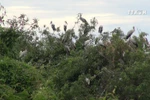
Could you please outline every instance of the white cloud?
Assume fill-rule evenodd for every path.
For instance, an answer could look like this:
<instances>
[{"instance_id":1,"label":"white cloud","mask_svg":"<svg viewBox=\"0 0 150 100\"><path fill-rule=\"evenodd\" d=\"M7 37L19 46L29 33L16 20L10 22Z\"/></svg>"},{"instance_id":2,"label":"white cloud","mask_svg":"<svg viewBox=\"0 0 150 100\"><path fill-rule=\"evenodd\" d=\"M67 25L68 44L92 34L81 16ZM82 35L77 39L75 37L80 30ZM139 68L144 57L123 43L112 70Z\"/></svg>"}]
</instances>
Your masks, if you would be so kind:
<instances>
[{"instance_id":1,"label":"white cloud","mask_svg":"<svg viewBox=\"0 0 150 100\"><path fill-rule=\"evenodd\" d=\"M16 15L21 14L23 13L29 15L27 14L32 15L36 16L36 14L47 14L56 12L54 11L49 11L39 10L35 7L23 6L10 6L12 7L7 7L6 9L8 12L8 14L15 14L13 15L18 14Z\"/></svg>"}]
</instances>

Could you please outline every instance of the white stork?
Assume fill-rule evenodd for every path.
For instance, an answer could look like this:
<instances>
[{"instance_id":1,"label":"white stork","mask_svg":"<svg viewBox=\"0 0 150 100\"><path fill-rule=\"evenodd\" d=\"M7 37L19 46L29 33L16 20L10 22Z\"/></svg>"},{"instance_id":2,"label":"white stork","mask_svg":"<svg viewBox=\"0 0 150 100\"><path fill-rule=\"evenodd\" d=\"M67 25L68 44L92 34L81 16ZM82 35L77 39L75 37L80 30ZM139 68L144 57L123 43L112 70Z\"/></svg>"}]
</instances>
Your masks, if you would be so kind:
<instances>
[{"instance_id":1,"label":"white stork","mask_svg":"<svg viewBox=\"0 0 150 100\"><path fill-rule=\"evenodd\" d=\"M100 33L102 33L103 29L103 27L104 26L100 25L98 31Z\"/></svg>"},{"instance_id":2,"label":"white stork","mask_svg":"<svg viewBox=\"0 0 150 100\"><path fill-rule=\"evenodd\" d=\"M131 37L131 36L134 32L135 31L135 27L133 25L133 29L129 31L128 32L125 38L126 40Z\"/></svg>"},{"instance_id":3,"label":"white stork","mask_svg":"<svg viewBox=\"0 0 150 100\"><path fill-rule=\"evenodd\" d=\"M86 77L85 80L88 85L90 85L90 79Z\"/></svg>"},{"instance_id":4,"label":"white stork","mask_svg":"<svg viewBox=\"0 0 150 100\"><path fill-rule=\"evenodd\" d=\"M65 33L67 29L67 24L68 24L66 20L64 25L64 29Z\"/></svg>"},{"instance_id":5,"label":"white stork","mask_svg":"<svg viewBox=\"0 0 150 100\"><path fill-rule=\"evenodd\" d=\"M136 36L134 36L130 39L128 40L137 47L138 47L138 43L136 41Z\"/></svg>"},{"instance_id":6,"label":"white stork","mask_svg":"<svg viewBox=\"0 0 150 100\"><path fill-rule=\"evenodd\" d=\"M81 21L86 24L88 24L88 23L85 18L83 18L81 13L79 13L78 16Z\"/></svg>"},{"instance_id":7,"label":"white stork","mask_svg":"<svg viewBox=\"0 0 150 100\"><path fill-rule=\"evenodd\" d=\"M86 46L84 47L92 45L93 40L91 39L87 40L84 42L84 46Z\"/></svg>"},{"instance_id":8,"label":"white stork","mask_svg":"<svg viewBox=\"0 0 150 100\"><path fill-rule=\"evenodd\" d=\"M20 58L24 57L27 53L27 49L23 51L20 51L19 55L19 59Z\"/></svg>"},{"instance_id":9,"label":"white stork","mask_svg":"<svg viewBox=\"0 0 150 100\"><path fill-rule=\"evenodd\" d=\"M55 25L52 23L52 20L50 23L51 25L51 29L52 27L53 31L56 31Z\"/></svg>"}]
</instances>

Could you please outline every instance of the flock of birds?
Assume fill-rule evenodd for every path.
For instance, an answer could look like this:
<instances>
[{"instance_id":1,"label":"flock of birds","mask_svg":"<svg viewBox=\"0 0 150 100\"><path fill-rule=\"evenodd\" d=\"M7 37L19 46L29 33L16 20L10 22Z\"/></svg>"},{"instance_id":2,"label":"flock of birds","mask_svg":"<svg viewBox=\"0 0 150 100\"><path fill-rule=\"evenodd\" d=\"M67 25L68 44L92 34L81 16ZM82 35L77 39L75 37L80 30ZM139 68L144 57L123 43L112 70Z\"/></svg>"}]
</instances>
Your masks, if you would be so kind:
<instances>
[{"instance_id":1,"label":"flock of birds","mask_svg":"<svg viewBox=\"0 0 150 100\"><path fill-rule=\"evenodd\" d=\"M131 36L135 31L135 27L133 25L133 29L129 30L127 34L128 35L123 35L125 34L121 35L124 37L122 39L126 40L124 41L129 41L133 43L131 44L134 44L137 48L138 46L138 45L134 39L132 38L133 39L130 38ZM88 25L88 23L86 19L84 18L83 18L81 13L79 13L78 16L79 19L77 20L79 20L83 23ZM103 36L109 33L107 32L103 32L103 27L101 24L98 29L98 33L99 33ZM59 27L56 28L54 23L51 21L50 24L53 31L53 32L57 31L57 30ZM67 26L68 24L66 20L64 25L63 29L64 27L64 32L68 31L67 30ZM92 40L91 39L86 41L85 40L84 46L85 46L91 42ZM27 53L26 49L25 51L21 51L20 57L21 57L26 53ZM105 45L101 42L102 43L98 42L103 46ZM143 38L147 41L148 42L147 38ZM68 50L70 50L68 46L67 45ZM121 30L119 27L118 30Z\"/></svg>"},{"instance_id":2,"label":"flock of birds","mask_svg":"<svg viewBox=\"0 0 150 100\"><path fill-rule=\"evenodd\" d=\"M134 32L135 31L135 27L133 25L133 29L129 31L128 32L125 38L126 40L131 37L131 36ZM79 18L83 23L88 24L88 23L85 18L83 18L81 13L78 14ZM50 24L53 31L54 33L56 30L55 23L54 25L52 21L51 20ZM104 26L100 25L98 31L100 34L103 32L103 27ZM64 28L64 32L68 31L67 30L67 25L68 25L67 21L65 21Z\"/></svg>"},{"instance_id":3,"label":"flock of birds","mask_svg":"<svg viewBox=\"0 0 150 100\"><path fill-rule=\"evenodd\" d=\"M51 20L50 24L53 31L53 32L57 31L57 28L59 28L58 26L56 29L55 25L55 23L54 25L52 21ZM68 31L67 30L67 25L68 25L67 21L65 21L64 28L64 32Z\"/></svg>"},{"instance_id":4,"label":"flock of birds","mask_svg":"<svg viewBox=\"0 0 150 100\"><path fill-rule=\"evenodd\" d=\"M125 36L123 32L122 37L123 37L122 40L123 38L126 42L129 41L133 43L131 44L133 44L137 47L138 47L138 43L135 43L137 42L133 39L131 39L132 34L135 32L135 27L133 26L134 27L130 30L128 32ZM106 32L103 32L103 27L101 24L98 29L98 33L99 33L103 36L109 33ZM85 18L83 18L81 13L79 13L78 16L80 21L83 21L81 22L88 25L88 23ZM55 27L55 23L54 25L52 21L51 20L50 24L53 31L53 32L57 31L57 28ZM27 50L23 50L25 51L20 51L20 57L23 57L25 54L26 56ZM90 80L91 82L90 78L86 77L85 78L85 83L86 81L87 85L90 85ZM64 27L64 32L68 31L67 30L67 26L68 24L66 20L64 25L63 29ZM92 41L91 39L84 42L86 43L83 45L87 46L85 45ZM69 47L65 45L65 49L66 47L69 53L70 49ZM147 38L144 38L145 40L148 44L149 45ZM121 29L119 28L117 29L121 31ZM115 29L114 32L111 33L115 33ZM104 46L104 44L101 45ZM148 53L149 55L149 52Z\"/></svg>"},{"instance_id":5,"label":"flock of birds","mask_svg":"<svg viewBox=\"0 0 150 100\"><path fill-rule=\"evenodd\" d=\"M127 34L128 35L124 35L123 33L123 38L125 41L129 40L131 42L136 46L138 46L138 45L134 39L132 38L133 39L130 38L131 36L135 31L135 27L133 25L133 29L129 30ZM106 34L108 34L108 32L103 32L103 27L101 24L98 29L98 33L99 33L103 36ZM86 19L82 17L82 15L80 12L78 15L80 21L83 22L83 23L88 25L88 23ZM52 22L51 20L50 25L51 23L51 27L54 33L56 31L56 27L55 26ZM65 21L64 28L64 32L68 31L67 30L67 25L68 25L67 21ZM147 38L144 39L147 41ZM88 42L87 40L86 43Z\"/></svg>"},{"instance_id":6,"label":"flock of birds","mask_svg":"<svg viewBox=\"0 0 150 100\"><path fill-rule=\"evenodd\" d=\"M85 18L83 18L81 13L78 14L79 20L80 20L84 23L87 24L88 24L88 23ZM54 32L57 30L54 23L51 21L50 24L53 31ZM67 25L68 25L67 21L65 21L64 28L64 32L68 31L67 30Z\"/></svg>"}]
</instances>

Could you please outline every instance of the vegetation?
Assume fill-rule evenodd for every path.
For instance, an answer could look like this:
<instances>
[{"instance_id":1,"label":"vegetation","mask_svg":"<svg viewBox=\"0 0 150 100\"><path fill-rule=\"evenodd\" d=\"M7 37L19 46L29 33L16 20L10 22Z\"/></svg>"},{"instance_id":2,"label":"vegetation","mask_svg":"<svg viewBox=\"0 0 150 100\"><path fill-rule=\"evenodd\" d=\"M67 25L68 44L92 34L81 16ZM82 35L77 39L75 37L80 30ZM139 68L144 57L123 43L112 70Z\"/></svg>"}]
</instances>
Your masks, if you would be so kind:
<instances>
[{"instance_id":1,"label":"vegetation","mask_svg":"<svg viewBox=\"0 0 150 100\"><path fill-rule=\"evenodd\" d=\"M47 26L40 28L38 25L38 20L33 18L33 23L29 21L27 16L22 13L19 17L15 17L6 21L2 19L6 16L0 16L0 17L3 22L0 27L0 100L150 100L150 61L149 44L145 41L144 37L146 36L146 32L141 32L138 37L134 36L133 37L136 42L132 42L129 38L129 41L125 41L122 37L122 31L119 29L115 29L112 31L112 37L106 34L110 32L104 32L97 37L96 37L89 33L94 31L97 24L97 19L93 18L90 23L79 23L79 19L75 24L80 24L79 31L79 36L76 36L74 29L69 29L61 34L61 32L57 31L53 33L49 31ZM3 26L3 23L9 25L6 27ZM60 33L58 37L55 36L55 34ZM73 43L73 37L77 41ZM42 35L38 38L37 34Z\"/></svg>"}]
</instances>

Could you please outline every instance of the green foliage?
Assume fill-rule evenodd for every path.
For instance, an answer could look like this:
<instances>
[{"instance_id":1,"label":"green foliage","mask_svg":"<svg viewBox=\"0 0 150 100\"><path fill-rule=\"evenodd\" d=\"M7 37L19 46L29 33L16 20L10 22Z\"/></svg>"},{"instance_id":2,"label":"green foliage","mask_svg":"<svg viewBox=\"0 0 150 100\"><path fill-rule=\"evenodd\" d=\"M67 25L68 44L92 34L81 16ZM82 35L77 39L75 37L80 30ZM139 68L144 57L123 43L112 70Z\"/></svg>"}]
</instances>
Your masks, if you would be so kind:
<instances>
[{"instance_id":1,"label":"green foliage","mask_svg":"<svg viewBox=\"0 0 150 100\"><path fill-rule=\"evenodd\" d=\"M10 60L12 59L5 57L0 59L0 83L4 85L1 86L4 86L1 91L0 95L2 95L2 98L7 98L9 100L8 98L12 97L13 98L16 100L20 100L24 98L28 98L31 93L37 88L41 81L41 77L37 70L35 68L24 63L19 62L14 60ZM16 99L16 98L20 98L21 99ZM7 92L4 92L5 91Z\"/></svg>"},{"instance_id":2,"label":"green foliage","mask_svg":"<svg viewBox=\"0 0 150 100\"><path fill-rule=\"evenodd\" d=\"M7 28L4 28L0 27L0 55L4 56L5 55L9 56L10 57L15 57L16 52L13 48L15 45L19 36L19 32L17 32L14 30L10 28L11 29Z\"/></svg>"},{"instance_id":3,"label":"green foliage","mask_svg":"<svg viewBox=\"0 0 150 100\"><path fill-rule=\"evenodd\" d=\"M117 94L121 95L120 96L120 99L131 99L146 100L150 99L150 93L149 95L150 90L149 88L150 82L149 77L150 79L149 70L150 72L149 62L146 61L138 62L137 61L125 69L125 71L121 73L120 78L121 80L116 83L119 83L115 85L117 85Z\"/></svg>"}]
</instances>

